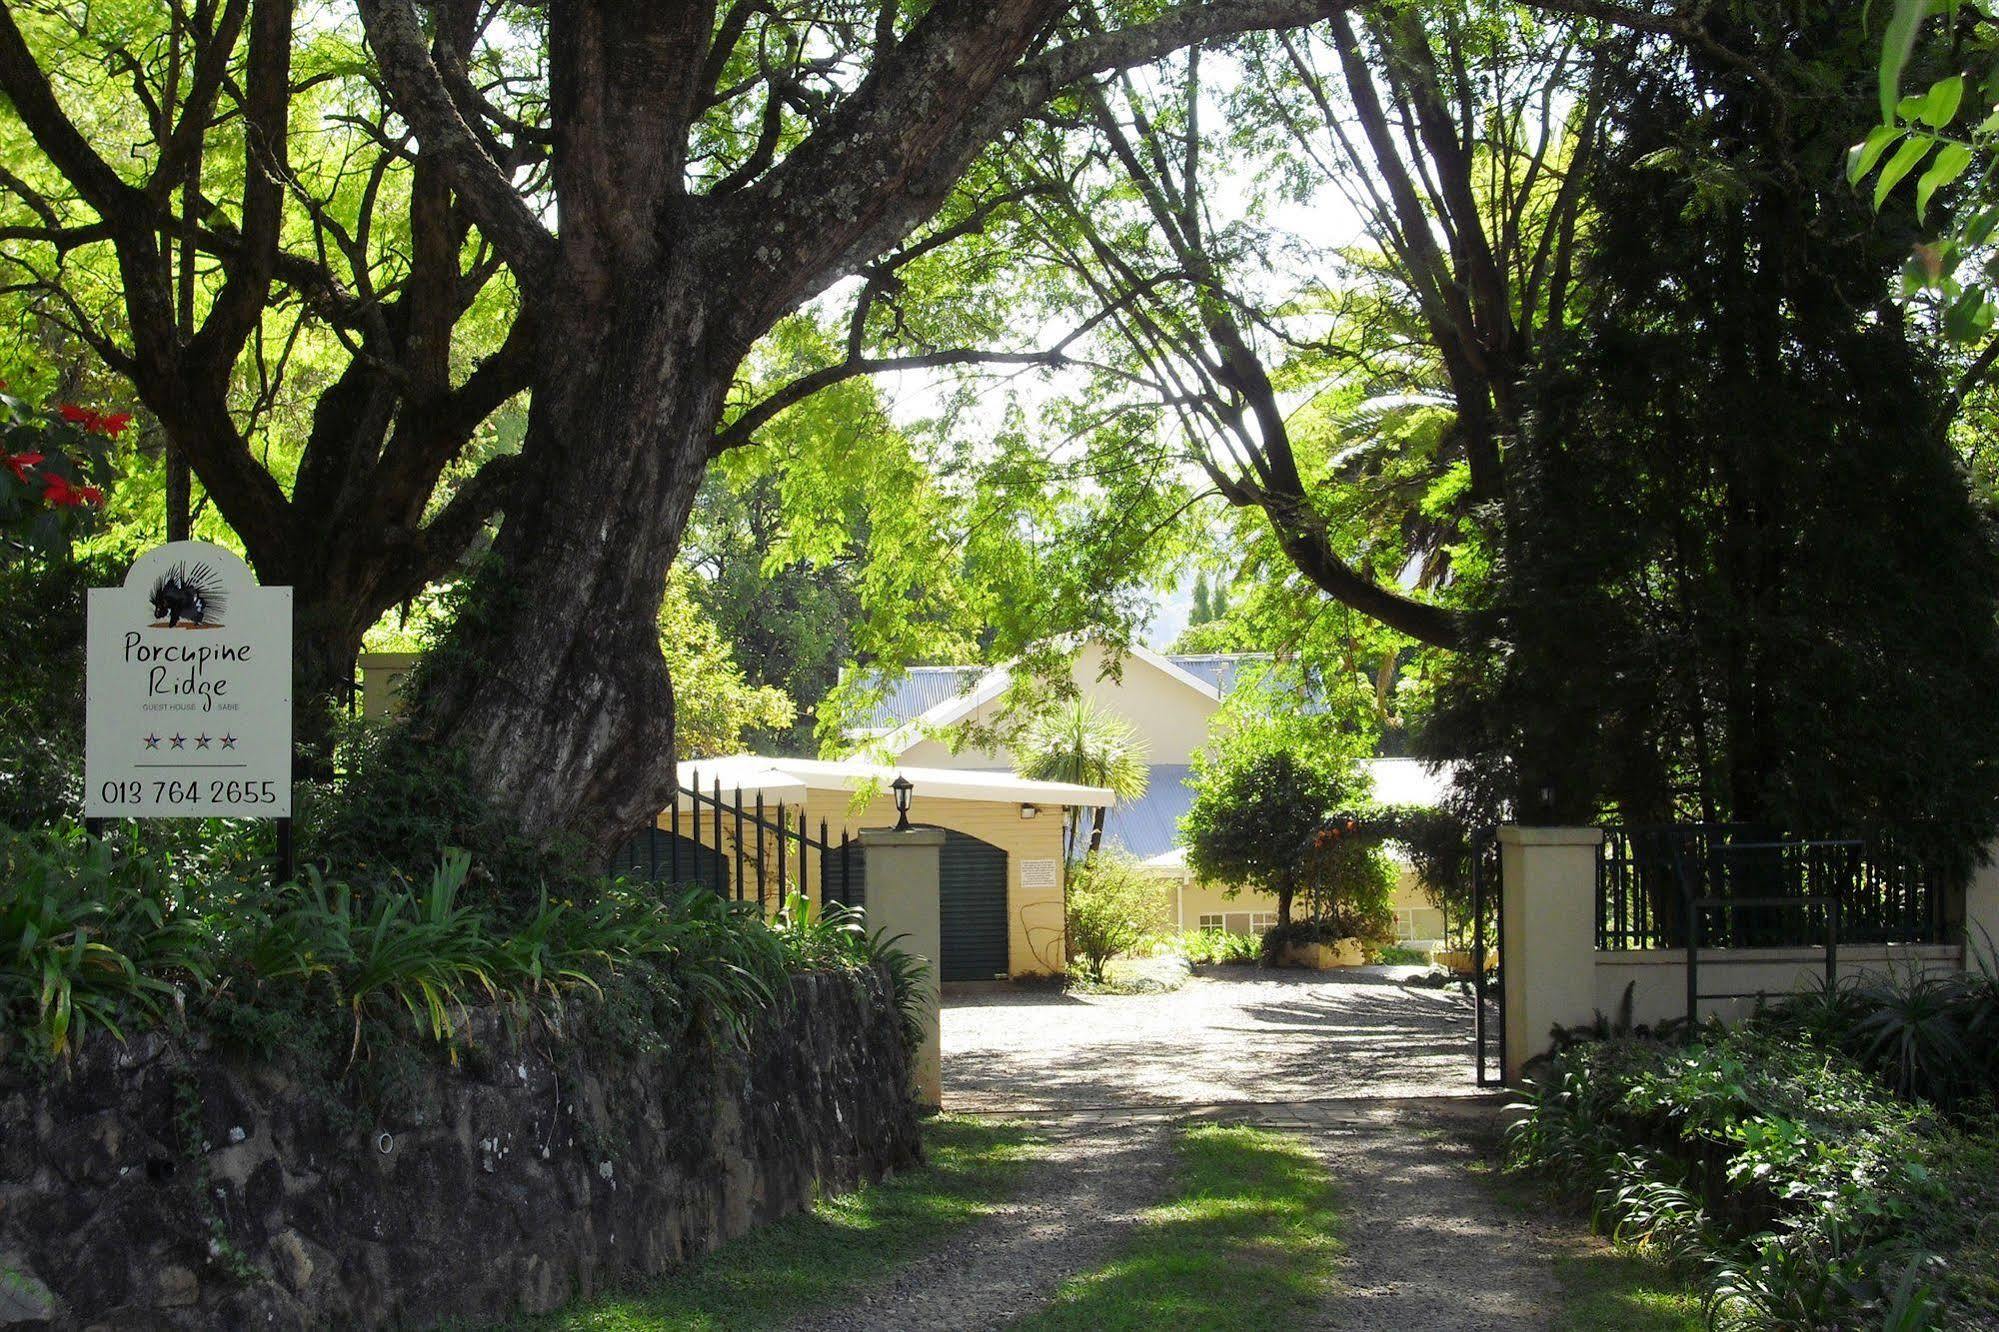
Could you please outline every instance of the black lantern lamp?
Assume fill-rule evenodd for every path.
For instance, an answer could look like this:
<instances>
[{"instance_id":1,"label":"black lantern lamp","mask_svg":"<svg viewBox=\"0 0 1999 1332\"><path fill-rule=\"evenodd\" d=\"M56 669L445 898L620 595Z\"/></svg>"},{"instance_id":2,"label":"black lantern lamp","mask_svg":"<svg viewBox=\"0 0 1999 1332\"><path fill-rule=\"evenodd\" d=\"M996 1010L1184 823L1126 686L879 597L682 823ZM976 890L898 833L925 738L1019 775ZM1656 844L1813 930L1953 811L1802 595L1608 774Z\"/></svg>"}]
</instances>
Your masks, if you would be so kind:
<instances>
[{"instance_id":1,"label":"black lantern lamp","mask_svg":"<svg viewBox=\"0 0 1999 1332\"><path fill-rule=\"evenodd\" d=\"M898 816L896 831L905 831L911 829L908 814L912 799L913 785L906 776L899 774L891 784Z\"/></svg>"}]
</instances>

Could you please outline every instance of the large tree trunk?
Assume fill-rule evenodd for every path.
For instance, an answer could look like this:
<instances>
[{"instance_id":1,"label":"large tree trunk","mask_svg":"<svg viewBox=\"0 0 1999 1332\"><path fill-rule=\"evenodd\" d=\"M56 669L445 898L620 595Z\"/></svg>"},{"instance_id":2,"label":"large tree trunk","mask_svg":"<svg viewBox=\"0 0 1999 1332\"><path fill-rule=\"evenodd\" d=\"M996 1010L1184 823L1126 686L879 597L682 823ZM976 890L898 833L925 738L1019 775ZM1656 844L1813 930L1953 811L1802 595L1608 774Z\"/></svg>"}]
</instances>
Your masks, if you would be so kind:
<instances>
[{"instance_id":1,"label":"large tree trunk","mask_svg":"<svg viewBox=\"0 0 1999 1332\"><path fill-rule=\"evenodd\" d=\"M658 642L657 619L667 576L699 487L736 360L713 333L701 276L685 261L616 286L604 274L580 274L547 331L522 456L533 481L516 496L495 549L498 565L452 649L459 653L432 695L418 701L419 731L468 755L488 796L515 815L523 832L543 839L567 832L604 851L649 822L670 797L674 734L672 689Z\"/></svg>"}]
</instances>

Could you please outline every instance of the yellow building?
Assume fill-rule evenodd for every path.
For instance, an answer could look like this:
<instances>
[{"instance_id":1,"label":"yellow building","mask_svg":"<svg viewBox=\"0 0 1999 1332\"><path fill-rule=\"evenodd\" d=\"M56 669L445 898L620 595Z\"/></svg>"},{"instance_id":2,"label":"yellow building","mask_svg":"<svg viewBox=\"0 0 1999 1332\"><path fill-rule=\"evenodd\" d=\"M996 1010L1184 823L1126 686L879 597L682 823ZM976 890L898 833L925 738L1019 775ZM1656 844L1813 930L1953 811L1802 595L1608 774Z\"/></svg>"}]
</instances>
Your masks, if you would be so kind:
<instances>
[{"instance_id":1,"label":"yellow building","mask_svg":"<svg viewBox=\"0 0 1999 1332\"><path fill-rule=\"evenodd\" d=\"M1146 751L1150 782L1144 797L1111 807L1106 823L1106 843L1127 849L1161 877L1166 919L1179 931L1212 928L1254 933L1276 923L1275 896L1248 890L1230 896L1226 885L1205 884L1189 877L1177 826L1195 795L1191 784L1195 754L1207 744L1215 715L1236 685L1259 675L1272 659L1266 654L1161 654L1136 646L1119 655L1093 640L1079 645L1070 668L1075 692L1130 723ZM1011 772L1013 756L1005 750L952 744L956 732L993 730L1003 718L1010 675L1005 668L928 666L913 668L887 683L875 712L850 734L895 761L940 768ZM1438 804L1449 781L1413 758L1369 759L1375 799L1384 804L1428 806ZM1412 945L1442 943L1446 922L1406 862L1400 861L1393 903L1397 940Z\"/></svg>"},{"instance_id":2,"label":"yellow building","mask_svg":"<svg viewBox=\"0 0 1999 1332\"><path fill-rule=\"evenodd\" d=\"M1242 889L1231 895L1226 886L1202 882L1188 872L1184 849L1177 849L1148 859L1143 864L1161 880L1167 919L1177 931L1218 930L1240 933L1262 932L1276 923L1277 903L1274 895L1253 889ZM1398 875L1391 900L1396 941L1405 946L1426 950L1441 947L1445 940L1445 917L1419 881L1413 866L1389 849Z\"/></svg>"},{"instance_id":3,"label":"yellow building","mask_svg":"<svg viewBox=\"0 0 1999 1332\"><path fill-rule=\"evenodd\" d=\"M675 860L734 895L755 899L759 895L757 841L763 842L761 895L773 911L780 902L775 827L804 827L809 839L817 840L823 823L828 843L897 824L897 813L890 785L898 776L911 782L910 822L947 833L940 859L941 980L958 981L1059 974L1065 970L1063 823L1067 808L1108 805L1111 794L1097 788L1022 779L1012 774L739 755L679 765L680 800L657 821L661 834L678 841L642 849L649 868ZM828 888L837 900L842 871L812 848L800 873L796 840L786 843L786 883L805 886L815 902ZM865 860L861 857L859 890L851 895L865 902ZM639 869L638 854L627 852L627 864Z\"/></svg>"}]
</instances>

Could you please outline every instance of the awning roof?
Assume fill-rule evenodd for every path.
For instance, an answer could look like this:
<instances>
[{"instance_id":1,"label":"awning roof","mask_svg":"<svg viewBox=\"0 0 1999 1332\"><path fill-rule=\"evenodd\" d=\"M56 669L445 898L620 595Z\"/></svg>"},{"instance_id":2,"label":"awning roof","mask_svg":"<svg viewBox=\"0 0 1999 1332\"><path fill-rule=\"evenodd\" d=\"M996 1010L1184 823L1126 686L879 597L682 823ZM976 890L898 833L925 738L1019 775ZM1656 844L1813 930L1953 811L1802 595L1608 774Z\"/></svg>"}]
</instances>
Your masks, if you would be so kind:
<instances>
[{"instance_id":1,"label":"awning roof","mask_svg":"<svg viewBox=\"0 0 1999 1332\"><path fill-rule=\"evenodd\" d=\"M913 783L913 799L919 802L926 798L1094 807L1111 805L1113 794L1106 789L1065 783L1036 781L998 772L873 764L854 760L834 761L781 758L745 754L678 764L679 783L710 791L718 780L726 797L740 789L749 800L761 793L767 802L800 800L809 790L854 792L873 787L885 793L898 774Z\"/></svg>"}]
</instances>

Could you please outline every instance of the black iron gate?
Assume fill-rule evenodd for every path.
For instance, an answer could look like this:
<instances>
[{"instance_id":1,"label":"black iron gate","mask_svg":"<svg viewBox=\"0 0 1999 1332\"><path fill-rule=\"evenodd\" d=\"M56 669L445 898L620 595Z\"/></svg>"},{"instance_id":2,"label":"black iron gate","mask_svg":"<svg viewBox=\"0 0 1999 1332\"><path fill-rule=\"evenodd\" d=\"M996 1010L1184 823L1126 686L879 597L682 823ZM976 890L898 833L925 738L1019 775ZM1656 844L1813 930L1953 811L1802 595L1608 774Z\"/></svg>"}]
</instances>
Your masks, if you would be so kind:
<instances>
[{"instance_id":1,"label":"black iron gate","mask_svg":"<svg viewBox=\"0 0 1999 1332\"><path fill-rule=\"evenodd\" d=\"M1496 827L1475 829L1471 841L1472 920L1472 961L1474 1002L1475 1078L1480 1087L1504 1083L1506 1061L1504 984L1502 976L1487 968L1490 951L1496 945L1503 895L1503 879ZM1498 962L1503 969L1507 960L1502 956Z\"/></svg>"},{"instance_id":2,"label":"black iron gate","mask_svg":"<svg viewBox=\"0 0 1999 1332\"><path fill-rule=\"evenodd\" d=\"M671 886L701 886L738 901L754 900L762 911L776 908L793 892L815 899L822 908L830 904L865 906L865 853L859 842L843 829L836 842L823 816L814 836L805 809L778 802L767 806L761 793L747 803L740 788L726 794L717 778L703 791L698 772L676 791L675 804L666 816L671 827L644 830L613 858L611 873Z\"/></svg>"}]
</instances>

